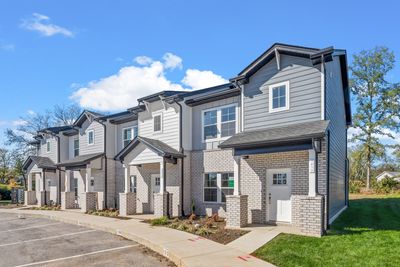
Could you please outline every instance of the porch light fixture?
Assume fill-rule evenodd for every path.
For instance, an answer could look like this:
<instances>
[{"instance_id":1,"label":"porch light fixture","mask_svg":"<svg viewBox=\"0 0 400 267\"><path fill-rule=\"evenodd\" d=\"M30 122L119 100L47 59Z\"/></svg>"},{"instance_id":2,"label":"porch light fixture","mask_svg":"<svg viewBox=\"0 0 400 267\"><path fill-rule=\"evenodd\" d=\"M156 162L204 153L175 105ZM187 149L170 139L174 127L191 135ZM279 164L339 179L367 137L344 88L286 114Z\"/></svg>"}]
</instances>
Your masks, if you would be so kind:
<instances>
[{"instance_id":1,"label":"porch light fixture","mask_svg":"<svg viewBox=\"0 0 400 267\"><path fill-rule=\"evenodd\" d=\"M321 139L317 138L319 139L315 139L311 140L313 141L313 147L316 152L317 153L321 153Z\"/></svg>"},{"instance_id":2,"label":"porch light fixture","mask_svg":"<svg viewBox=\"0 0 400 267\"><path fill-rule=\"evenodd\" d=\"M242 155L242 159L248 159L250 157L247 155L243 156Z\"/></svg>"}]
</instances>

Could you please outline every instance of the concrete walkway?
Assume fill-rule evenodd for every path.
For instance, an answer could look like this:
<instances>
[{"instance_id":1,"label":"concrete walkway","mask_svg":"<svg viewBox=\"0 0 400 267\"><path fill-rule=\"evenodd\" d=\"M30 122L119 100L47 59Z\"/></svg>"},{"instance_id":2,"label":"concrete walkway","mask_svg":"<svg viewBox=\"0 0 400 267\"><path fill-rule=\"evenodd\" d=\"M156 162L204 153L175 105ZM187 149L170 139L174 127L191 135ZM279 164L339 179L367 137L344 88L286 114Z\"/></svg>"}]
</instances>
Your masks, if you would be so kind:
<instances>
[{"instance_id":1,"label":"concrete walkway","mask_svg":"<svg viewBox=\"0 0 400 267\"><path fill-rule=\"evenodd\" d=\"M164 227L154 227L137 219L125 220L97 216L65 211L48 211L13 209L0 209L0 221L1 219L1 213L9 213L33 215L44 217L63 222L85 226L95 229L105 231L122 236L126 238L137 242L163 255L172 261L178 266L227 266L273 266L273 265L252 256L238 246L231 246L223 245L195 235L180 231Z\"/></svg>"},{"instance_id":2,"label":"concrete walkway","mask_svg":"<svg viewBox=\"0 0 400 267\"><path fill-rule=\"evenodd\" d=\"M300 234L299 230L291 226L279 225L280 226L257 225L244 228L242 229L247 230L252 231L243 236L226 245L228 246L248 253L252 253L253 252L274 238L281 233Z\"/></svg>"}]
</instances>

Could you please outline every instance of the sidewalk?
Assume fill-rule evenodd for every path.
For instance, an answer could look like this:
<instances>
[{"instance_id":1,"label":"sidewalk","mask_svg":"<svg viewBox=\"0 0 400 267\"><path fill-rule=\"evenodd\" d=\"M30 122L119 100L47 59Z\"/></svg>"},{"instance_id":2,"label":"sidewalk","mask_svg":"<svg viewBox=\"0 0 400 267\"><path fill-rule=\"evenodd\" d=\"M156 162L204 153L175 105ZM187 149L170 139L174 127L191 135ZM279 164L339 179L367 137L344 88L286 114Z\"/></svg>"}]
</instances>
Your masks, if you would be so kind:
<instances>
[{"instance_id":1,"label":"sidewalk","mask_svg":"<svg viewBox=\"0 0 400 267\"><path fill-rule=\"evenodd\" d=\"M154 227L137 219L125 220L97 216L65 211L44 211L32 210L10 209L0 209L0 218L2 213L8 213L23 214L44 217L63 222L85 226L98 230L105 231L122 236L126 238L137 242L163 255L171 260L178 266L222 266L226 267L243 266L273 266L273 265L249 255L248 253L235 246L223 245L195 235L180 231L164 227Z\"/></svg>"}]
</instances>

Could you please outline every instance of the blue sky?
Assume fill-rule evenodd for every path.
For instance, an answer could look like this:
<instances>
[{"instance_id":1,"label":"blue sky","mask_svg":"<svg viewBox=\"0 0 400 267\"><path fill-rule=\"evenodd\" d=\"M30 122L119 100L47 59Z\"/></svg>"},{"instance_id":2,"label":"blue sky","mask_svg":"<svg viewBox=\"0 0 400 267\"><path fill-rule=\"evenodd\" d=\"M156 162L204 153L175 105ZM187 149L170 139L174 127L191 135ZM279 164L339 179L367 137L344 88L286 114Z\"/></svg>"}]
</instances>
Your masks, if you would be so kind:
<instances>
[{"instance_id":1,"label":"blue sky","mask_svg":"<svg viewBox=\"0 0 400 267\"><path fill-rule=\"evenodd\" d=\"M280 42L321 48L333 45L337 48L347 49L350 61L353 53L379 45L386 45L400 58L399 14L400 4L395 1L381 1L377 4L351 1L147 1L19 1L0 1L0 90L3 94L0 116L0 144L3 138L4 129L18 124L18 118L30 112L42 112L56 104L66 104L75 101L85 107L112 111L136 105L135 97L161 89L197 88L229 79L275 42ZM390 80L399 81L400 66L390 73ZM132 87L131 94L124 98L124 87ZM111 94L109 88L116 86ZM87 99L97 99L94 103Z\"/></svg>"}]
</instances>

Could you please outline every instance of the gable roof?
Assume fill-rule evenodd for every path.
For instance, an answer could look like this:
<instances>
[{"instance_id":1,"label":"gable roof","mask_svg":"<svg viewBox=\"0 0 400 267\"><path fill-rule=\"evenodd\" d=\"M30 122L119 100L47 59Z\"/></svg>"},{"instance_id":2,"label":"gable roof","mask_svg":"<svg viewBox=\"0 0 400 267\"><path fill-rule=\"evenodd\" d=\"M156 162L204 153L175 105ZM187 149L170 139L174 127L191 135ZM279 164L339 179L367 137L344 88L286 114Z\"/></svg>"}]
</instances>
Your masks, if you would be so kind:
<instances>
[{"instance_id":1,"label":"gable roof","mask_svg":"<svg viewBox=\"0 0 400 267\"><path fill-rule=\"evenodd\" d=\"M60 167L75 167L84 165L88 164L92 161L104 155L104 153L94 153L90 154L87 154L75 157L71 159L69 159L57 164L56 165Z\"/></svg>"},{"instance_id":2,"label":"gable roof","mask_svg":"<svg viewBox=\"0 0 400 267\"><path fill-rule=\"evenodd\" d=\"M32 163L36 164L38 168L45 169L55 170L57 168L55 164L51 159L47 157L33 156L29 156L24 162L22 167L24 171L28 169L31 164Z\"/></svg>"},{"instance_id":3,"label":"gable roof","mask_svg":"<svg viewBox=\"0 0 400 267\"><path fill-rule=\"evenodd\" d=\"M85 121L89 118L98 119L96 118L104 117L104 114L102 114L95 112L87 110L84 110L76 120L72 126L81 127L84 122Z\"/></svg>"},{"instance_id":4,"label":"gable roof","mask_svg":"<svg viewBox=\"0 0 400 267\"><path fill-rule=\"evenodd\" d=\"M143 144L158 155L158 156L165 157L181 158L185 156L182 153L161 141L144 137L138 136L134 139L124 148L116 155L114 159L117 160L123 161L126 156L138 145L141 143Z\"/></svg>"},{"instance_id":5,"label":"gable roof","mask_svg":"<svg viewBox=\"0 0 400 267\"><path fill-rule=\"evenodd\" d=\"M231 137L219 145L220 148L231 148L254 147L258 147L264 145L268 145L286 143L296 141L305 140L309 140L313 138L320 138L324 136L330 121L311 121L313 122L298 123L286 126L282 126L276 127L260 130L241 132Z\"/></svg>"},{"instance_id":6,"label":"gable roof","mask_svg":"<svg viewBox=\"0 0 400 267\"><path fill-rule=\"evenodd\" d=\"M137 113L133 113L135 112L128 110L126 111L125 111L108 115L100 117L101 120L108 120L113 124L118 124L127 122L137 120Z\"/></svg>"}]
</instances>

